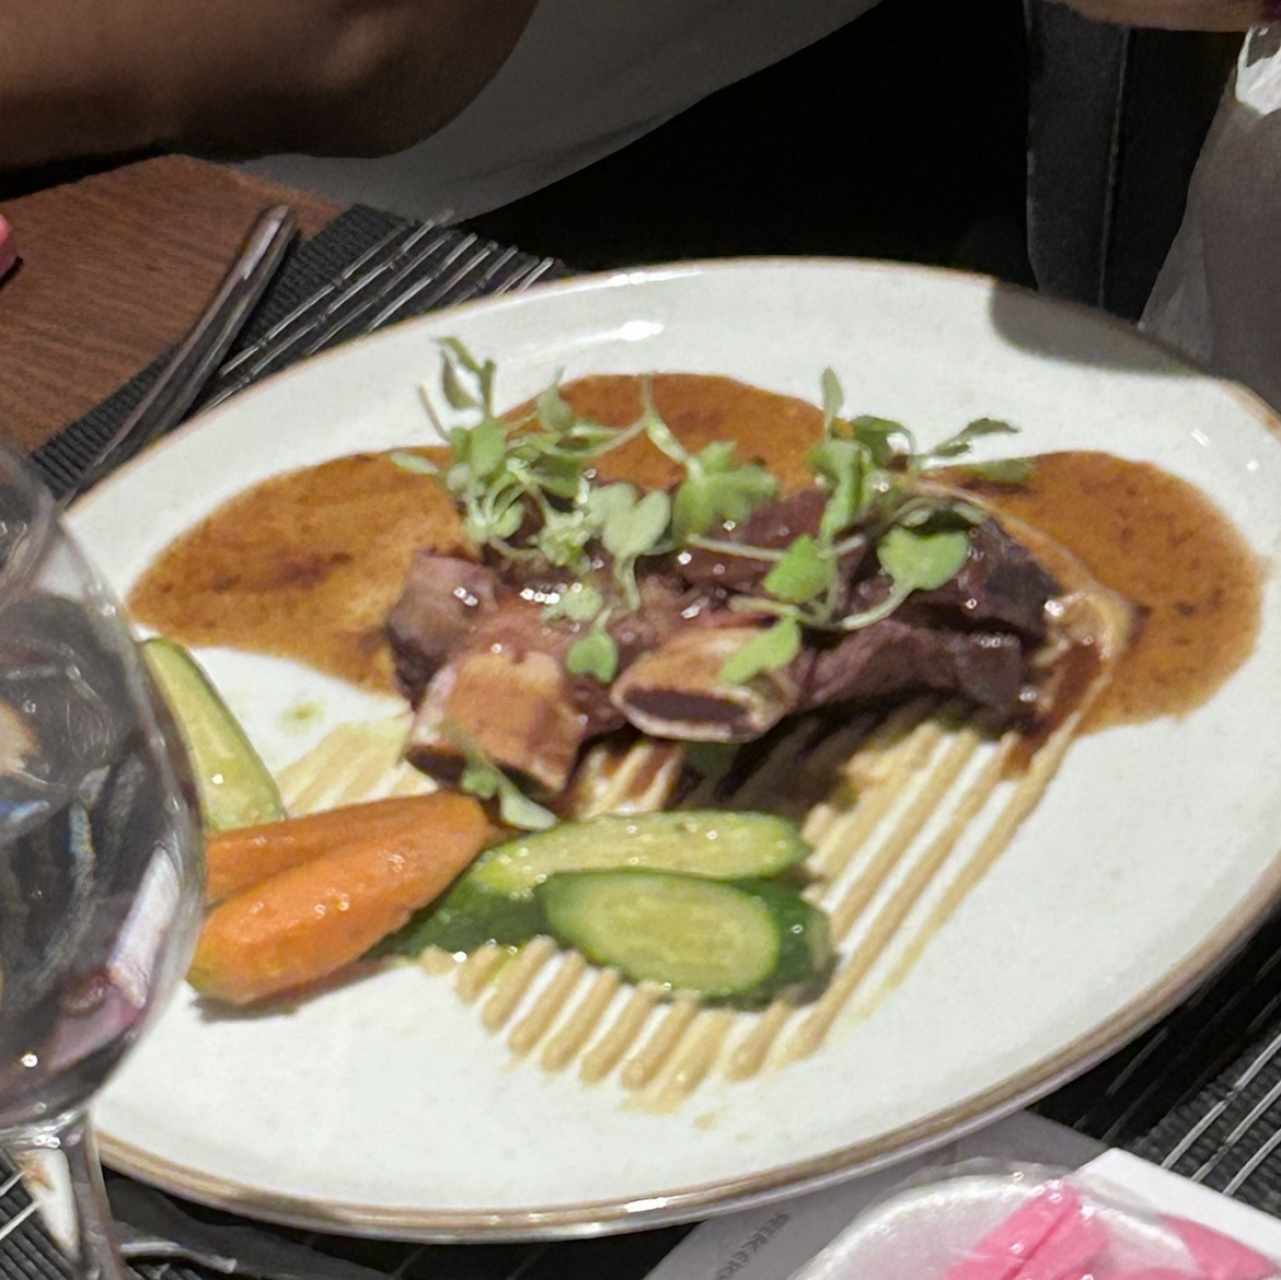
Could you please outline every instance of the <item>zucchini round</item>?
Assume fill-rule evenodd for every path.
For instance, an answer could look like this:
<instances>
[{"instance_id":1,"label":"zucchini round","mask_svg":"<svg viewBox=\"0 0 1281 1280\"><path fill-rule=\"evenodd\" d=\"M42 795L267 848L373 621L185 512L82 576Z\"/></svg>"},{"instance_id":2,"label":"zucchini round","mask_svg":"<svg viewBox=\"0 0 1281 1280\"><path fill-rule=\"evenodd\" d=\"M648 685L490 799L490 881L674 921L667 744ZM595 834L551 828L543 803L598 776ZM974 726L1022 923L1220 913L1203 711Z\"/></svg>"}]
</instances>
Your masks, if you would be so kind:
<instances>
[{"instance_id":1,"label":"zucchini round","mask_svg":"<svg viewBox=\"0 0 1281 1280\"><path fill-rule=\"evenodd\" d=\"M624 870L559 873L550 877L535 890L551 933L562 943L576 948L595 964L614 968L633 982L650 981L707 999L754 1003L768 998L783 986L808 980L825 969L831 954L826 917L785 887L751 881L731 882L666 872Z\"/></svg>"}]
</instances>

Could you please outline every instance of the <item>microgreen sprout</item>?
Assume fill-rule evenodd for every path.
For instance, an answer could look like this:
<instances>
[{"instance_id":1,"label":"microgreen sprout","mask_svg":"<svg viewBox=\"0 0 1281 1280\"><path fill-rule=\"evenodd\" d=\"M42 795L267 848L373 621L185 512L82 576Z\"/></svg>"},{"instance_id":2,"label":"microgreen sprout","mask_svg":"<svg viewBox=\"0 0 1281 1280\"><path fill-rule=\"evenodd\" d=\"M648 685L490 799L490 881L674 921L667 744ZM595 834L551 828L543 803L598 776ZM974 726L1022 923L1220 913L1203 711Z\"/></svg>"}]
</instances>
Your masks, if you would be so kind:
<instances>
[{"instance_id":1,"label":"microgreen sprout","mask_svg":"<svg viewBox=\"0 0 1281 1280\"><path fill-rule=\"evenodd\" d=\"M524 417L501 419L494 413L494 361L478 359L456 338L442 340L440 394L454 413L474 419L449 431L450 460L441 477L461 508L465 532L476 546L507 560L539 561L572 577L542 618L586 629L567 651L567 670L608 683L618 671L619 652L605 625L612 612L639 608L638 568L645 559L690 550L754 559L766 567L757 595L731 597L730 609L775 618L725 664L723 679L738 683L790 664L800 647L803 628L846 633L889 616L915 591L932 590L957 574L970 552L967 527L987 519L984 509L922 481L927 473L968 454L976 440L1017 430L1003 421L981 417L930 449L919 450L910 429L893 419L871 415L842 418L846 394L831 368L821 373L822 434L808 454L809 466L826 499L816 532L799 534L784 545L762 547L733 536L757 507L778 495L778 482L763 465L740 459L733 441L716 441L696 450L687 448L657 410L650 379L641 380L641 415L626 427L608 427L579 413L557 377L538 395ZM671 492L597 480L596 466L603 456L640 436L680 468ZM849 557L861 558L871 548L888 583L885 596L868 609L844 613ZM1032 465L1025 458L966 464L969 473L997 484L1025 483ZM391 460L411 473L440 474L434 463L400 450Z\"/></svg>"}]
</instances>

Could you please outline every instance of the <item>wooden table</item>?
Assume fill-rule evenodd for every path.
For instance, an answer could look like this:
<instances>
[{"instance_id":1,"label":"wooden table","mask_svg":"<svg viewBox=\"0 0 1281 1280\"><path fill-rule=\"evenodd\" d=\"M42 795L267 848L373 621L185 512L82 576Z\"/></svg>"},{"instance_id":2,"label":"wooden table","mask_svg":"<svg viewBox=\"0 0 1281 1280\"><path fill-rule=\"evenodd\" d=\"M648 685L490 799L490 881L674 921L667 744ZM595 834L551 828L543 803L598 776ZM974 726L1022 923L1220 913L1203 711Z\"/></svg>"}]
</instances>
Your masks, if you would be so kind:
<instances>
[{"instance_id":1,"label":"wooden table","mask_svg":"<svg viewBox=\"0 0 1281 1280\"><path fill-rule=\"evenodd\" d=\"M285 200L296 209L303 235L315 234L337 214L337 207L321 199L250 177L236 170L183 157L162 156L15 199L0 209L12 225L23 265L0 289L0 437L31 450L96 404L181 337L202 309L260 209Z\"/></svg>"}]
</instances>

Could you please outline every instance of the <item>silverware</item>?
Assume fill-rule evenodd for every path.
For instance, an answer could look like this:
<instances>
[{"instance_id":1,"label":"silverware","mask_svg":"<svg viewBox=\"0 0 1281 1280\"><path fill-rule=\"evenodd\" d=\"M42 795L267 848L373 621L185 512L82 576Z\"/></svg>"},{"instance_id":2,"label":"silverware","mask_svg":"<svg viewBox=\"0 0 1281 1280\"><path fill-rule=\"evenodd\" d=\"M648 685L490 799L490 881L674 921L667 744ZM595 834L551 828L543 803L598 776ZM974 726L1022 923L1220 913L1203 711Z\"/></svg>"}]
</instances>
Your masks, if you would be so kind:
<instances>
[{"instance_id":1,"label":"silverware","mask_svg":"<svg viewBox=\"0 0 1281 1280\"><path fill-rule=\"evenodd\" d=\"M219 370L216 386L205 407L211 408L258 379L302 342L368 291L379 292L383 277L392 272L397 279L403 270L413 270L449 239L449 234L435 219L397 229L366 251L340 274L292 310L255 343L245 348ZM426 248L418 248L426 238Z\"/></svg>"},{"instance_id":2,"label":"silverware","mask_svg":"<svg viewBox=\"0 0 1281 1280\"><path fill-rule=\"evenodd\" d=\"M349 337L370 333L392 320L412 300L417 312L456 304L482 293L498 294L525 289L558 264L554 257L535 258L433 221L392 231L343 272L299 305L256 342L222 366L204 404L208 410L294 358L315 353Z\"/></svg>"},{"instance_id":3,"label":"silverware","mask_svg":"<svg viewBox=\"0 0 1281 1280\"><path fill-rule=\"evenodd\" d=\"M291 208L281 205L265 210L252 227L242 249L208 305L140 403L116 431L95 460L64 497L64 504L85 491L107 472L179 422L218 367L280 265L296 230L296 218Z\"/></svg>"}]
</instances>

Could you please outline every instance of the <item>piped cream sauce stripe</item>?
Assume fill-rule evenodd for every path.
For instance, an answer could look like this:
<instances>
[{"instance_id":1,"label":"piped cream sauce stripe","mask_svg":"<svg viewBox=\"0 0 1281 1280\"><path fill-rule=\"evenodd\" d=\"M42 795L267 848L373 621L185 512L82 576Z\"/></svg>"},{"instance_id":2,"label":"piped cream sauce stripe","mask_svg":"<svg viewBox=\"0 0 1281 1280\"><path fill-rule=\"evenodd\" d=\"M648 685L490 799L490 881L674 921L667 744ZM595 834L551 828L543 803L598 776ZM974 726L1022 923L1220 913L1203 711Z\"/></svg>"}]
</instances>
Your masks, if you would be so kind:
<instances>
[{"instance_id":1,"label":"piped cream sauce stripe","mask_svg":"<svg viewBox=\"0 0 1281 1280\"><path fill-rule=\"evenodd\" d=\"M464 1002L471 1003L478 999L485 987L511 955L507 950L493 945L485 945L473 952L458 970L455 989Z\"/></svg>"},{"instance_id":2,"label":"piped cream sauce stripe","mask_svg":"<svg viewBox=\"0 0 1281 1280\"><path fill-rule=\"evenodd\" d=\"M586 971L586 960L576 951L565 958L551 981L538 996L532 1007L513 1027L508 1043L513 1052L521 1056L527 1055L543 1037L564 1007Z\"/></svg>"},{"instance_id":3,"label":"piped cream sauce stripe","mask_svg":"<svg viewBox=\"0 0 1281 1280\"><path fill-rule=\"evenodd\" d=\"M399 797L430 793L434 788L430 782L416 770L405 768L402 776L395 781L388 794Z\"/></svg>"},{"instance_id":4,"label":"piped cream sauce stripe","mask_svg":"<svg viewBox=\"0 0 1281 1280\"><path fill-rule=\"evenodd\" d=\"M720 1057L726 1039L734 1023L735 1015L724 1009L704 1009L695 1019L678 1050L671 1056L670 1065L656 1083L652 1103L660 1110L671 1110L678 1106L697 1089Z\"/></svg>"},{"instance_id":5,"label":"piped cream sauce stripe","mask_svg":"<svg viewBox=\"0 0 1281 1280\"><path fill-rule=\"evenodd\" d=\"M564 1070L580 1051L621 985L619 975L611 969L598 974L584 998L544 1047L540 1060L544 1069L551 1071ZM635 998L645 999L638 991Z\"/></svg>"},{"instance_id":6,"label":"piped cream sauce stripe","mask_svg":"<svg viewBox=\"0 0 1281 1280\"><path fill-rule=\"evenodd\" d=\"M332 805L360 802L384 793L416 794L434 789L423 775L399 762L407 722L402 716L386 720L343 725L330 732L315 748L281 771L277 779L287 811L295 815L310 813Z\"/></svg>"},{"instance_id":7,"label":"piped cream sauce stripe","mask_svg":"<svg viewBox=\"0 0 1281 1280\"><path fill-rule=\"evenodd\" d=\"M508 1024L544 967L553 964L552 976L508 1035L511 1051L526 1056L544 1041L539 1063L547 1071L560 1071L579 1058L579 1076L586 1085L601 1081L618 1068L621 1084L661 1110L679 1106L719 1064L729 1079L746 1079L763 1069L797 1009L783 997L757 1015L701 1008L694 997L682 996L665 1005L660 992L648 984L629 991L611 1023L600 1029L623 984L614 971L599 972L583 991L588 966L578 953L559 953L551 940L540 937L515 953L493 946L481 948L459 965L443 953L432 971L457 970L456 988L461 999L472 1004L494 983L480 1017L492 1032ZM845 936L910 852L929 818L941 807L984 739L978 720L957 730L950 722L957 709L926 696L904 705L868 732L868 722L854 723L818 742L805 758L811 772L826 754L849 759L839 771L858 794L821 800L806 813L804 829L816 850L806 865L827 884L840 877L924 768L930 767L905 809L832 911L834 935ZM780 1049L783 1061L817 1050L844 1006L901 931L908 917L998 785L1018 735L1007 734L937 835L875 915L862 939ZM413 794L433 787L398 759L404 723L391 721L341 727L281 775L282 792L291 813L372 798L377 794ZM1056 773L1085 708L1050 736L976 850L907 945L872 1003L899 983L964 897L992 866ZM630 812L662 806L680 768L679 758L666 758L642 796L629 794L636 779L653 767L652 746L639 743L594 798L594 812L630 801ZM777 784L776 773L793 770L796 752L776 748L732 800L740 807L751 793ZM807 897L822 899L821 881L808 889ZM736 1045L730 1038L739 1026L747 1029Z\"/></svg>"},{"instance_id":8,"label":"piped cream sauce stripe","mask_svg":"<svg viewBox=\"0 0 1281 1280\"><path fill-rule=\"evenodd\" d=\"M792 1005L781 998L772 1003L759 1018L755 1025L729 1055L725 1067L725 1075L732 1080L744 1080L754 1075L763 1067L772 1045L785 1024L795 1011Z\"/></svg>"},{"instance_id":9,"label":"piped cream sauce stripe","mask_svg":"<svg viewBox=\"0 0 1281 1280\"><path fill-rule=\"evenodd\" d=\"M515 957L499 977L495 988L482 1010L482 1022L487 1030L498 1031L513 1013L535 977L557 951L557 944L549 938L538 936L522 947Z\"/></svg>"},{"instance_id":10,"label":"piped cream sauce stripe","mask_svg":"<svg viewBox=\"0 0 1281 1280\"><path fill-rule=\"evenodd\" d=\"M911 777L923 767L942 738L944 730L938 720L930 719L905 730L906 736L892 746L875 748L876 760L866 771L858 763L862 753L855 754L845 771L846 777L859 779L854 785L861 791L858 801L850 811L850 822L828 836L816 851L815 863L821 875L830 880L837 879L892 806Z\"/></svg>"},{"instance_id":11,"label":"piped cream sauce stripe","mask_svg":"<svg viewBox=\"0 0 1281 1280\"><path fill-rule=\"evenodd\" d=\"M897 770L900 753L912 741L910 735L937 706L937 699L927 696L915 699L894 710L870 736L865 746L852 756L842 772L855 786L872 787L887 780Z\"/></svg>"},{"instance_id":12,"label":"piped cream sauce stripe","mask_svg":"<svg viewBox=\"0 0 1281 1280\"><path fill-rule=\"evenodd\" d=\"M944 864L969 823L979 814L999 784L1015 738L1009 735L966 791L948 823L923 856L911 864L907 875L875 915L866 934L833 978L825 992L803 1018L781 1054L786 1061L812 1054L821 1044L842 1009L900 931L914 905ZM957 736L963 765L972 755L980 738L971 726ZM924 947L929 935L929 923L910 944ZM847 904L842 901L833 919ZM931 778L929 786L933 787L937 778ZM861 888L856 884L851 893Z\"/></svg>"},{"instance_id":13,"label":"piped cream sauce stripe","mask_svg":"<svg viewBox=\"0 0 1281 1280\"><path fill-rule=\"evenodd\" d=\"M911 844L982 742L981 736L972 725L961 731L929 774L911 805L862 872L830 912L833 938L840 942L908 852ZM913 771L925 763L919 727L912 733L917 742L908 741L894 772L882 775L885 780L852 811L849 824L840 823L828 839L844 852L843 862L847 864L870 831L858 818L860 809L874 808L878 818L911 780ZM793 1011L785 996L777 998L726 1063L725 1074L731 1079L745 1080L764 1066L774 1042ZM893 936L889 931L875 944L864 943L831 977L832 986L852 980L851 991L862 977L846 981L843 975L850 965L859 963L861 953L868 952L864 974Z\"/></svg>"},{"instance_id":14,"label":"piped cream sauce stripe","mask_svg":"<svg viewBox=\"0 0 1281 1280\"><path fill-rule=\"evenodd\" d=\"M980 745L981 737L972 726L968 726L955 735L927 776L922 786L863 872L830 912L833 933L838 940L844 937L892 872L902 861L923 828L954 784Z\"/></svg>"},{"instance_id":15,"label":"piped cream sauce stripe","mask_svg":"<svg viewBox=\"0 0 1281 1280\"><path fill-rule=\"evenodd\" d=\"M311 811L310 802L313 798L321 796L332 787L335 774L346 777L346 754L349 737L340 729L331 733L313 750L281 772L278 783L286 807L292 813L303 813Z\"/></svg>"},{"instance_id":16,"label":"piped cream sauce stripe","mask_svg":"<svg viewBox=\"0 0 1281 1280\"><path fill-rule=\"evenodd\" d=\"M943 926L961 903L988 872L1009 844L1018 828L1035 807L1059 769L1088 705L1080 708L1060 725L1035 754L1026 773L982 842L954 880L948 886L923 927L900 958L887 983L888 989L898 985L919 959L929 941Z\"/></svg>"},{"instance_id":17,"label":"piped cream sauce stripe","mask_svg":"<svg viewBox=\"0 0 1281 1280\"><path fill-rule=\"evenodd\" d=\"M681 995L674 1000L660 1019L656 1028L642 1048L622 1065L621 1084L629 1090L640 1090L651 1082L674 1051L699 1011L698 1001L690 995Z\"/></svg>"},{"instance_id":18,"label":"piped cream sauce stripe","mask_svg":"<svg viewBox=\"0 0 1281 1280\"><path fill-rule=\"evenodd\" d=\"M428 947L420 953L417 962L424 972L434 976L440 976L451 974L458 968L460 963L454 954L437 947Z\"/></svg>"},{"instance_id":19,"label":"piped cream sauce stripe","mask_svg":"<svg viewBox=\"0 0 1281 1280\"><path fill-rule=\"evenodd\" d=\"M612 1024L600 1038L584 1055L580 1065L580 1078L586 1083L595 1083L605 1078L624 1056L638 1037L656 1005L660 993L653 987L643 985L634 991L626 1001ZM603 1003L597 1011L597 1017L605 1011ZM585 1035L579 1045L585 1042Z\"/></svg>"}]
</instances>

